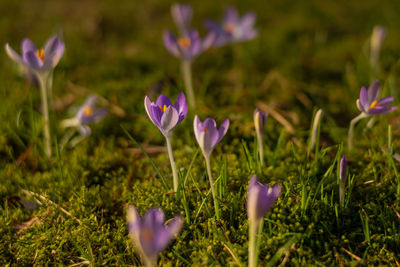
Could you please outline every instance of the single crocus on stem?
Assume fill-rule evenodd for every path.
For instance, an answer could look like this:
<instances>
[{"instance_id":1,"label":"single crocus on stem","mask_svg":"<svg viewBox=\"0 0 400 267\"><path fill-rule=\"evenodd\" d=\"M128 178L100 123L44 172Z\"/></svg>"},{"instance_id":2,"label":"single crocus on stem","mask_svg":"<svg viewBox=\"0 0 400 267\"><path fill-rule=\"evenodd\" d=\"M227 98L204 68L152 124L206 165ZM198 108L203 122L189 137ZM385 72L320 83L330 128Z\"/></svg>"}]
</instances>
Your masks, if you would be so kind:
<instances>
[{"instance_id":1,"label":"single crocus on stem","mask_svg":"<svg viewBox=\"0 0 400 267\"><path fill-rule=\"evenodd\" d=\"M264 162L263 143L263 133L265 125L266 117L267 119L268 114L267 112L263 113L257 109L254 112L254 122L256 133L258 145L259 155L261 168L262 167L264 166Z\"/></svg>"},{"instance_id":2,"label":"single crocus on stem","mask_svg":"<svg viewBox=\"0 0 400 267\"><path fill-rule=\"evenodd\" d=\"M272 207L279 197L281 192L281 187L278 183L273 186L265 185L259 183L257 176L253 175L249 181L247 201L247 211L249 223L249 237L248 260L248 267L257 267L257 232L260 227L262 220L265 215Z\"/></svg>"},{"instance_id":3,"label":"single crocus on stem","mask_svg":"<svg viewBox=\"0 0 400 267\"><path fill-rule=\"evenodd\" d=\"M340 159L339 176L339 184L340 182L339 189L339 199L340 205L343 209L344 205L344 202L345 188L347 172L347 161L345 156L342 156L341 161Z\"/></svg>"},{"instance_id":4,"label":"single crocus on stem","mask_svg":"<svg viewBox=\"0 0 400 267\"><path fill-rule=\"evenodd\" d=\"M367 117L384 114L392 112L398 108L396 107L390 107L390 106L394 99L393 97L385 97L378 99L379 89L379 82L375 81L369 86L368 90L364 87L361 88L360 93L360 97L356 100L357 108L362 112L358 116L351 120L349 128L348 137L348 145L350 152L353 147L353 135L355 124L359 121Z\"/></svg>"},{"instance_id":5,"label":"single crocus on stem","mask_svg":"<svg viewBox=\"0 0 400 267\"><path fill-rule=\"evenodd\" d=\"M11 59L28 70L29 75L33 75L37 81L38 81L41 93L42 108L44 121L44 128L45 150L47 156L51 157L52 152L51 147L50 123L49 118L49 109L48 105L49 99L49 95L51 95L52 87L53 70L58 63L64 53L65 45L58 37L57 35L52 35L46 42L43 48L39 49L36 46L30 39L24 39L21 45L21 52L22 56L18 55L7 43L5 48L8 55Z\"/></svg>"},{"instance_id":6,"label":"single crocus on stem","mask_svg":"<svg viewBox=\"0 0 400 267\"><path fill-rule=\"evenodd\" d=\"M172 150L171 139L173 129L184 119L186 115L188 110L188 106L185 100L185 97L183 93L180 93L174 105L172 103L168 97L162 94L160 95L155 103L150 101L150 100L146 95L145 100L145 108L147 113L149 117L152 121L159 129L166 139L167 147L173 176L173 180L174 192L177 192L179 183L178 173Z\"/></svg>"},{"instance_id":7,"label":"single crocus on stem","mask_svg":"<svg viewBox=\"0 0 400 267\"><path fill-rule=\"evenodd\" d=\"M219 207L215 193L214 182L212 176L211 165L210 161L211 153L216 145L220 142L225 135L228 129L229 125L229 120L227 119L222 123L219 129L217 129L217 125L214 119L210 118L205 119L202 123L197 115L196 115L194 119L194 130L196 139L203 153L206 162L206 166L208 175L215 208L216 218L219 219L220 215Z\"/></svg>"}]
</instances>

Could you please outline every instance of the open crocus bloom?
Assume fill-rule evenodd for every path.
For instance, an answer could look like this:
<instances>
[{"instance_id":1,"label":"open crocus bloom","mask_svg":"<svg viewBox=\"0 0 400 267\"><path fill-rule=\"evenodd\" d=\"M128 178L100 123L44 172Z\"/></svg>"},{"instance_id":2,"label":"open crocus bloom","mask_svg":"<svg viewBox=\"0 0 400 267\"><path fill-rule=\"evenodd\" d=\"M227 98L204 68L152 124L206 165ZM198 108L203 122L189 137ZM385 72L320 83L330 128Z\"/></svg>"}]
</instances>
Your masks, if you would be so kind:
<instances>
[{"instance_id":1,"label":"open crocus bloom","mask_svg":"<svg viewBox=\"0 0 400 267\"><path fill-rule=\"evenodd\" d=\"M165 32L163 37L164 43L168 51L174 56L187 61L192 61L196 57L202 52L212 46L215 39L215 33L210 33L202 40L196 30L191 29L186 32L186 34L178 39L175 34L168 30Z\"/></svg>"},{"instance_id":2,"label":"open crocus bloom","mask_svg":"<svg viewBox=\"0 0 400 267\"><path fill-rule=\"evenodd\" d=\"M193 13L193 10L191 6L187 4L173 4L171 7L171 12L173 19L175 23L179 29L179 31L183 34L187 32L189 28L189 25L191 21Z\"/></svg>"},{"instance_id":3,"label":"open crocus bloom","mask_svg":"<svg viewBox=\"0 0 400 267\"><path fill-rule=\"evenodd\" d=\"M221 46L233 42L238 42L247 41L255 38L258 33L256 29L254 29L254 24L257 16L253 13L249 12L240 17L237 11L234 7L227 7L225 11L223 20L221 24L218 23L212 20L206 20L205 23L206 28L213 32L216 32L217 36L214 45L217 46Z\"/></svg>"},{"instance_id":4,"label":"open crocus bloom","mask_svg":"<svg viewBox=\"0 0 400 267\"><path fill-rule=\"evenodd\" d=\"M210 157L210 155L215 146L220 142L225 135L228 129L229 125L229 120L227 119L222 123L219 129L217 129L217 125L214 119L210 118L205 119L202 123L197 115L196 115L194 119L194 130L196 139L205 157Z\"/></svg>"},{"instance_id":5,"label":"open crocus bloom","mask_svg":"<svg viewBox=\"0 0 400 267\"><path fill-rule=\"evenodd\" d=\"M257 222L262 219L279 197L281 192L281 187L278 183L273 186L265 185L259 183L257 176L253 175L250 180L248 188L247 207L247 212L249 220L253 222Z\"/></svg>"},{"instance_id":6,"label":"open crocus bloom","mask_svg":"<svg viewBox=\"0 0 400 267\"><path fill-rule=\"evenodd\" d=\"M369 86L368 91L365 87L361 87L360 96L356 103L359 110L368 116L373 115L377 115L389 113L397 109L397 107L390 107L390 104L393 102L394 98L389 96L390 97L385 97L377 99L379 91L379 82L375 81Z\"/></svg>"},{"instance_id":7,"label":"open crocus bloom","mask_svg":"<svg viewBox=\"0 0 400 267\"><path fill-rule=\"evenodd\" d=\"M169 221L168 225L165 225L165 215L161 209L155 207L148 209L142 218L134 206L129 206L127 210L128 230L130 235L133 240L136 247L139 251L145 262L149 265L155 264L155 263L160 252L161 252L167 247L171 240L175 238L181 230L183 223L183 218L180 214Z\"/></svg>"},{"instance_id":8,"label":"open crocus bloom","mask_svg":"<svg viewBox=\"0 0 400 267\"><path fill-rule=\"evenodd\" d=\"M56 35L52 35L46 42L43 48L38 49L33 42L29 39L24 39L21 45L21 56L16 53L9 45L7 42L6 47L6 51L10 58L16 62L25 66L30 70L36 73L41 73L49 71L53 69L58 63L64 53L65 45Z\"/></svg>"},{"instance_id":9,"label":"open crocus bloom","mask_svg":"<svg viewBox=\"0 0 400 267\"><path fill-rule=\"evenodd\" d=\"M146 96L144 102L146 111L149 117L155 125L159 128L163 135L167 137L171 135L173 129L184 119L186 115L188 110L188 106L185 100L185 95L181 92L178 97L174 105L172 103L168 97L162 94L158 98L155 103L150 100L148 96Z\"/></svg>"},{"instance_id":10,"label":"open crocus bloom","mask_svg":"<svg viewBox=\"0 0 400 267\"><path fill-rule=\"evenodd\" d=\"M78 110L75 116L71 119L64 120L62 123L62 127L77 127L78 131L80 132L82 136L86 137L91 134L91 128L87 125L96 122L100 120L107 115L108 111L104 108L96 108L97 99L97 95L90 95L83 104Z\"/></svg>"}]
</instances>

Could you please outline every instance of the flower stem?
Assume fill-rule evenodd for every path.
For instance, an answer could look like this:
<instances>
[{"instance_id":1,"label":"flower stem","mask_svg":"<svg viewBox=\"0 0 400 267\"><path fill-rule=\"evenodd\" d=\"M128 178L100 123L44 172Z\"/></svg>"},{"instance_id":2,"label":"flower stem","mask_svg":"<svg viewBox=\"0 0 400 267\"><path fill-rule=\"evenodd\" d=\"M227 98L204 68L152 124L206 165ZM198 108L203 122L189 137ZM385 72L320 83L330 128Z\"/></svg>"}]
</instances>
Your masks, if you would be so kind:
<instances>
[{"instance_id":1,"label":"flower stem","mask_svg":"<svg viewBox=\"0 0 400 267\"><path fill-rule=\"evenodd\" d=\"M349 151L351 151L353 147L353 137L354 127L357 122L364 118L368 117L368 115L364 113L361 113L356 117L351 120L349 128L348 137L348 145Z\"/></svg>"},{"instance_id":2,"label":"flower stem","mask_svg":"<svg viewBox=\"0 0 400 267\"><path fill-rule=\"evenodd\" d=\"M211 170L210 157L205 156L207 170L210 183L211 190L213 198L215 210L217 220L218 219L220 218L219 213L219 208L217 200L215 195L214 182L212 177Z\"/></svg>"},{"instance_id":3,"label":"flower stem","mask_svg":"<svg viewBox=\"0 0 400 267\"><path fill-rule=\"evenodd\" d=\"M248 257L248 266L251 267L255 267L257 266L256 247L258 222L249 221L249 238Z\"/></svg>"},{"instance_id":4,"label":"flower stem","mask_svg":"<svg viewBox=\"0 0 400 267\"><path fill-rule=\"evenodd\" d=\"M181 66L182 68L182 72L185 86L188 97L188 101L191 108L195 108L196 104L195 103L195 98L193 90L192 78L191 63L189 60L182 60Z\"/></svg>"},{"instance_id":5,"label":"flower stem","mask_svg":"<svg viewBox=\"0 0 400 267\"><path fill-rule=\"evenodd\" d=\"M264 160L263 145L262 134L257 131L257 138L259 151L260 163L261 167L265 166L264 165Z\"/></svg>"},{"instance_id":6,"label":"flower stem","mask_svg":"<svg viewBox=\"0 0 400 267\"><path fill-rule=\"evenodd\" d=\"M344 179L342 180L340 180L339 191L339 197L340 207L342 208L344 207L344 203L345 187L345 183Z\"/></svg>"},{"instance_id":7,"label":"flower stem","mask_svg":"<svg viewBox=\"0 0 400 267\"><path fill-rule=\"evenodd\" d=\"M48 99L47 92L48 94L48 87L47 89L48 81L48 75L44 74L38 74L37 77L38 77L41 93L42 109L44 121L44 132L45 144L45 148L46 156L50 158L52 154L51 145L50 124L49 120Z\"/></svg>"},{"instance_id":8,"label":"flower stem","mask_svg":"<svg viewBox=\"0 0 400 267\"><path fill-rule=\"evenodd\" d=\"M178 173L176 165L173 154L173 152L171 144L171 136L166 136L166 140L168 152L169 158L170 160L173 177L173 180L174 192L177 192L178 188L178 182L179 184L178 177Z\"/></svg>"}]
</instances>

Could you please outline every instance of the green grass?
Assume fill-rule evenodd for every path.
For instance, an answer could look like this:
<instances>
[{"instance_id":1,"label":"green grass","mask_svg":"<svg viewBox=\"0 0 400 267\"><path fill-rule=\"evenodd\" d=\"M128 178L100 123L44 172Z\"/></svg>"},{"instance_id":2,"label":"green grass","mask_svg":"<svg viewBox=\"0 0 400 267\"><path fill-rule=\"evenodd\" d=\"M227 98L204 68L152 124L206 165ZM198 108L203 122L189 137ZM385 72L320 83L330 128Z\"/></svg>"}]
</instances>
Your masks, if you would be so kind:
<instances>
[{"instance_id":1,"label":"green grass","mask_svg":"<svg viewBox=\"0 0 400 267\"><path fill-rule=\"evenodd\" d=\"M53 33L62 29L67 49L55 72L53 99L59 104L51 114L53 145L61 140L65 132L58 124L90 93L97 93L122 110L111 112L103 121L91 127L93 134L74 148L65 148L49 161L44 155L39 90L29 85L19 76L4 51L0 55L0 265L136 265L140 263L127 234L126 206L133 203L141 213L153 206L162 207L168 219L179 213L186 217L180 236L161 255L158 265L209 266L247 264L248 225L246 211L247 186L250 175L257 173L263 183L280 183L283 189L281 197L265 218L261 235L259 261L261 265L277 265L283 262L296 266L317 265L354 265L362 262L368 265L394 265L400 261L400 189L399 164L380 150L384 146L400 152L399 112L378 117L373 128L366 129L367 120L361 121L355 128L354 150L349 154L346 145L348 125L351 119L358 115L355 103L361 86L379 78L385 95L393 95L398 106L400 93L400 4L397 0L339 1L238 1L234 3L241 13L252 10L257 13L258 38L250 42L213 49L201 55L193 64L194 84L198 105L175 130L172 141L177 165L184 185L178 197L172 193L172 178L167 152L149 153L150 161L137 146L136 141L145 149L150 146L164 146L164 138L147 117L143 104L144 95L150 95L152 100L161 92L174 98L184 89L178 61L166 52L162 42L162 32L168 28L175 29L169 12L170 2L164 1L74 1L4 1L0 2L1 45L7 42L19 51L20 41L27 36L40 45ZM204 160L195 141L192 124L195 113L202 118L214 117L219 125L227 117L231 123L227 135L213 152L211 161L222 217L216 221ZM254 108L261 101L277 110L296 129L290 133L272 117L268 117L264 138L265 166L262 170L259 165L252 121ZM388 33L382 52L379 72L373 74L370 70L366 45L375 24L385 25ZM202 22L205 17L220 18L224 5L209 1L192 2L194 9L194 26L205 33ZM314 112L318 107L324 110L318 155L307 156L308 138ZM337 175L337 164L343 152L348 157L348 183L344 209L340 209ZM41 204L35 207L35 197L25 194L23 189L41 195L52 202L38 198Z\"/></svg>"}]
</instances>

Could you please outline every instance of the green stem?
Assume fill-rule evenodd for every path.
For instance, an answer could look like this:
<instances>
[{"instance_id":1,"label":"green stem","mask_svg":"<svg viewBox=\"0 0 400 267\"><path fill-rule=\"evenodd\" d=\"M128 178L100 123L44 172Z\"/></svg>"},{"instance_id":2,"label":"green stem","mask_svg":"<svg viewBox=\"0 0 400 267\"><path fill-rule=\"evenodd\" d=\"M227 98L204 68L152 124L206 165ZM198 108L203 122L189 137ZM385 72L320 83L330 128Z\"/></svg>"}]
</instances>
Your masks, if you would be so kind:
<instances>
[{"instance_id":1,"label":"green stem","mask_svg":"<svg viewBox=\"0 0 400 267\"><path fill-rule=\"evenodd\" d=\"M174 158L173 153L171 142L171 136L166 136L166 140L168 151L169 158L170 160L173 177L173 182L174 192L177 192L178 188L179 181L178 178L178 173L176 165Z\"/></svg>"},{"instance_id":2,"label":"green stem","mask_svg":"<svg viewBox=\"0 0 400 267\"><path fill-rule=\"evenodd\" d=\"M48 91L47 84L48 86L48 81L47 81L49 76L45 74L38 74L37 77L38 77L41 93L42 109L44 121L44 132L45 144L45 148L46 156L50 158L52 154L51 145L50 125L49 118L48 101L48 97L47 95Z\"/></svg>"},{"instance_id":3,"label":"green stem","mask_svg":"<svg viewBox=\"0 0 400 267\"><path fill-rule=\"evenodd\" d=\"M193 90L192 78L191 63L189 60L182 60L181 66L182 68L182 72L187 95L188 97L188 101L191 108L195 108L196 104L195 103L195 98Z\"/></svg>"},{"instance_id":4,"label":"green stem","mask_svg":"<svg viewBox=\"0 0 400 267\"><path fill-rule=\"evenodd\" d=\"M216 218L218 219L220 218L219 213L219 208L215 193L214 184L214 183L211 172L210 157L205 156L207 170L210 184L212 194L215 208Z\"/></svg>"},{"instance_id":5,"label":"green stem","mask_svg":"<svg viewBox=\"0 0 400 267\"><path fill-rule=\"evenodd\" d=\"M254 222L250 221L249 224L249 236L248 261L248 266L251 267L256 267L257 265L256 248L257 234L257 230L258 222Z\"/></svg>"},{"instance_id":6,"label":"green stem","mask_svg":"<svg viewBox=\"0 0 400 267\"><path fill-rule=\"evenodd\" d=\"M354 127L357 122L364 118L368 117L368 115L362 112L362 113L358 115L358 116L351 120L349 128L348 137L348 145L349 151L351 151L353 147L353 137Z\"/></svg>"},{"instance_id":7,"label":"green stem","mask_svg":"<svg viewBox=\"0 0 400 267\"><path fill-rule=\"evenodd\" d=\"M261 167L265 166L264 165L264 160L263 145L262 134L257 131L257 136L259 152L260 162Z\"/></svg>"}]
</instances>

